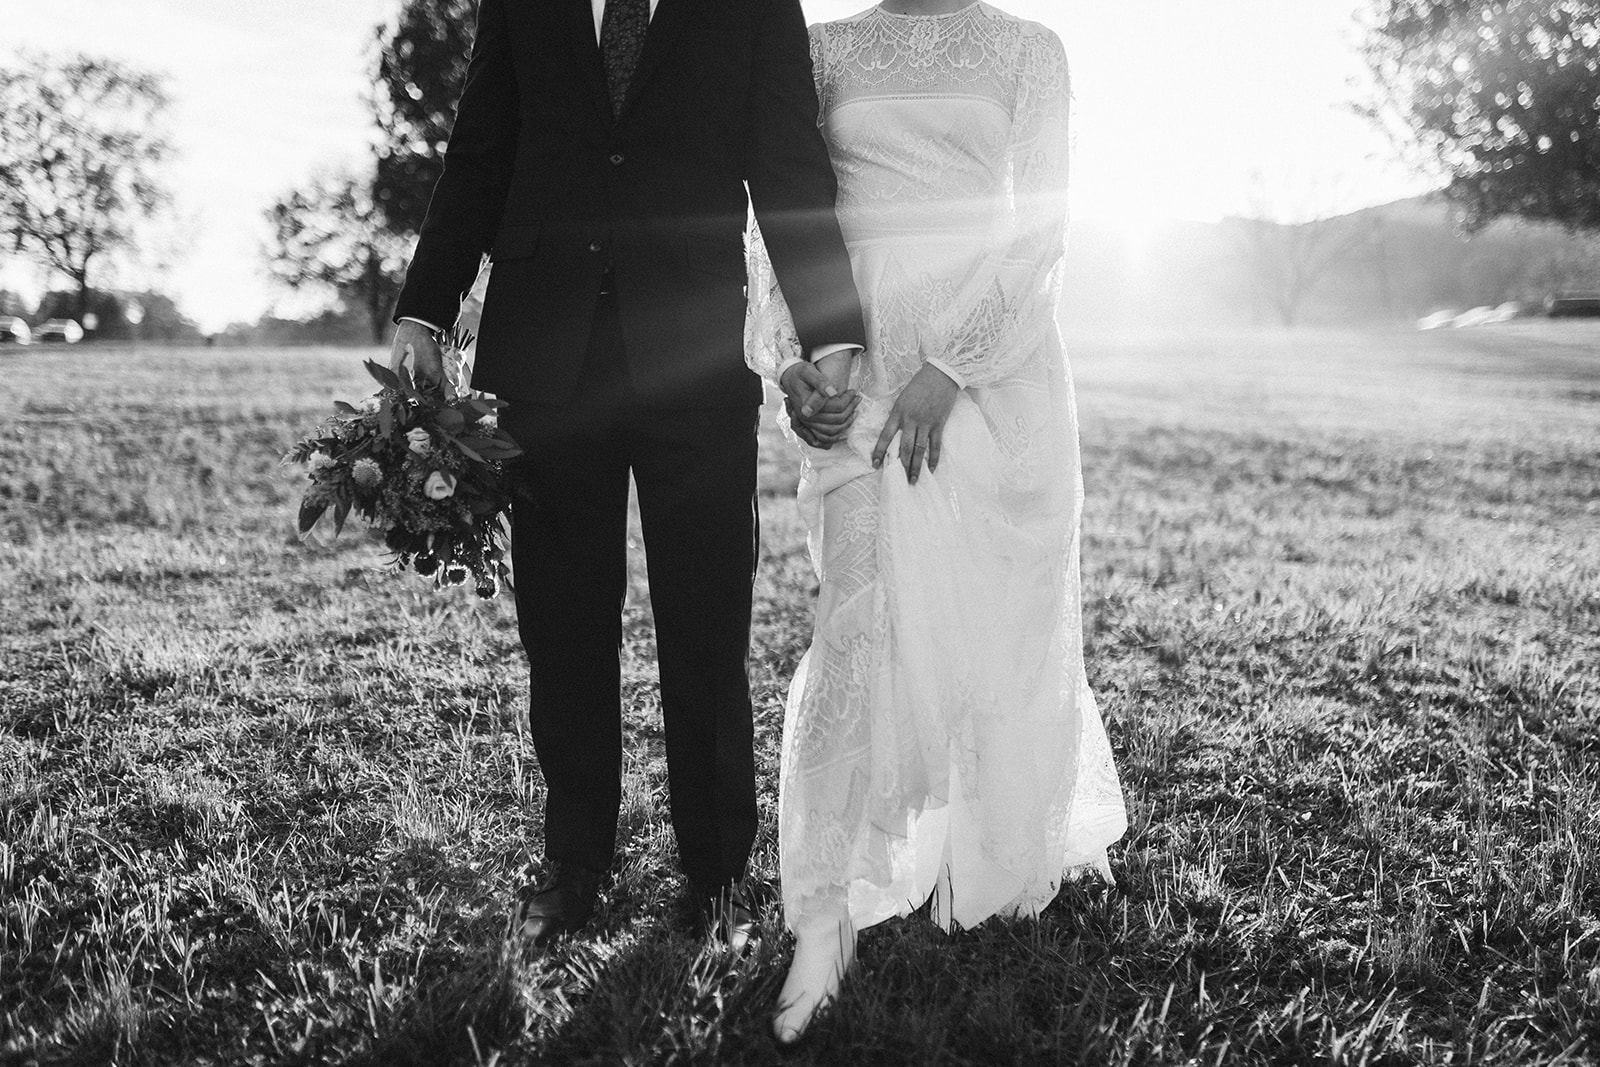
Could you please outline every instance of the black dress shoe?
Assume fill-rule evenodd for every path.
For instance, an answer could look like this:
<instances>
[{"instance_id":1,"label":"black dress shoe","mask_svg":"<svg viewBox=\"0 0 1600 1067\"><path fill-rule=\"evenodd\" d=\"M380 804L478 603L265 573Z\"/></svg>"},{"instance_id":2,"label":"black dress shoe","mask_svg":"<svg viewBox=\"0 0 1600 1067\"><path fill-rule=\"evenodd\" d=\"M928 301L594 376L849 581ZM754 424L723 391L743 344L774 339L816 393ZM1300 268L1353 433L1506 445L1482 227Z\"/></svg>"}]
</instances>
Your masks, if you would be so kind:
<instances>
[{"instance_id":1,"label":"black dress shoe","mask_svg":"<svg viewBox=\"0 0 1600 1067\"><path fill-rule=\"evenodd\" d=\"M743 954L759 936L759 925L754 904L745 883L741 880L713 890L700 890L701 914L707 937L736 954Z\"/></svg>"},{"instance_id":2,"label":"black dress shoe","mask_svg":"<svg viewBox=\"0 0 1600 1067\"><path fill-rule=\"evenodd\" d=\"M530 888L524 891L525 901L521 908L521 936L537 947L545 947L561 936L579 931L593 916L603 873L574 864L557 863L551 877L537 889Z\"/></svg>"}]
</instances>

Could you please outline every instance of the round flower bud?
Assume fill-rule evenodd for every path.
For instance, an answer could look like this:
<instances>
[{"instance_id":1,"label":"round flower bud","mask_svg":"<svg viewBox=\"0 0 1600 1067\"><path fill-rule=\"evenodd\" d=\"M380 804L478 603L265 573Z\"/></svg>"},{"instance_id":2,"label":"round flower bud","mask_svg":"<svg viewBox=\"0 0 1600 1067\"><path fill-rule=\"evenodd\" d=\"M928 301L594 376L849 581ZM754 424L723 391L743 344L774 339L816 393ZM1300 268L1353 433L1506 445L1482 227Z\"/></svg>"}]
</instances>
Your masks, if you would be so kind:
<instances>
[{"instance_id":1,"label":"round flower bud","mask_svg":"<svg viewBox=\"0 0 1600 1067\"><path fill-rule=\"evenodd\" d=\"M308 467L313 474L320 473L338 466L337 461L327 454L319 451L312 454L308 460Z\"/></svg>"},{"instance_id":2,"label":"round flower bud","mask_svg":"<svg viewBox=\"0 0 1600 1067\"><path fill-rule=\"evenodd\" d=\"M352 479L358 487L369 489L375 488L381 484L383 479L382 467L373 459L364 457L353 464L351 472Z\"/></svg>"},{"instance_id":3,"label":"round flower bud","mask_svg":"<svg viewBox=\"0 0 1600 1067\"><path fill-rule=\"evenodd\" d=\"M464 584L469 576L469 572L466 567L458 563L452 563L445 567L444 576L445 585L456 586Z\"/></svg>"},{"instance_id":4,"label":"round flower bud","mask_svg":"<svg viewBox=\"0 0 1600 1067\"><path fill-rule=\"evenodd\" d=\"M423 489L426 496L433 500L440 500L448 498L454 494L456 481L454 476L446 472L437 470L430 473L424 483Z\"/></svg>"},{"instance_id":5,"label":"round flower bud","mask_svg":"<svg viewBox=\"0 0 1600 1067\"><path fill-rule=\"evenodd\" d=\"M438 558L428 553L418 553L413 562L413 567L419 575L428 576L438 571L439 563Z\"/></svg>"}]
</instances>

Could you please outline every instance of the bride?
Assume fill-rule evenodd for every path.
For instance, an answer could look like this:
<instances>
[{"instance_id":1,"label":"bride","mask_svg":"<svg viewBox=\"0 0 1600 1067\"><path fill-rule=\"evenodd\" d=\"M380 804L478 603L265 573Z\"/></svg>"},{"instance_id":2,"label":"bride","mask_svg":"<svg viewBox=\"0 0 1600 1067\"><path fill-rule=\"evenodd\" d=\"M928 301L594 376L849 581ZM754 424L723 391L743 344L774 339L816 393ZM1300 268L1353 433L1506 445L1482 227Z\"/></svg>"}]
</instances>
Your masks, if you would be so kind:
<instances>
[{"instance_id":1,"label":"bride","mask_svg":"<svg viewBox=\"0 0 1600 1067\"><path fill-rule=\"evenodd\" d=\"M784 731L779 818L783 904L797 946L772 1025L779 1041L793 1042L835 994L854 960L856 931L924 907L942 928L971 927L993 916L1034 915L1054 898L1063 878L1086 868L1109 874L1105 851L1126 829L1120 785L1082 659L1078 529L1082 497L1075 403L1056 322L1064 247L1069 82L1062 46L1053 32L978 0L889 0L857 16L811 29L822 125L839 181L838 211L866 309L870 348L823 362L840 395L810 417L790 410L791 430L804 443L799 499L821 583L812 644L791 683ZM747 350L751 366L775 382L794 367L798 347L784 302L753 228Z\"/></svg>"}]
</instances>

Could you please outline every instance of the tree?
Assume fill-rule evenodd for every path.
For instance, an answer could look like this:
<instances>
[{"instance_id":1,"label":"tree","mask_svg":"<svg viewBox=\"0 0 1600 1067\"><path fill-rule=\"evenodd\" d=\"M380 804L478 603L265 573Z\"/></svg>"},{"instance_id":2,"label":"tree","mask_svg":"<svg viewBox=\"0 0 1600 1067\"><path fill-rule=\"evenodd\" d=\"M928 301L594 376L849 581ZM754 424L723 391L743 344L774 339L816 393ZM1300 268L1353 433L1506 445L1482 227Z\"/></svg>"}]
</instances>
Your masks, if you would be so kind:
<instances>
[{"instance_id":1,"label":"tree","mask_svg":"<svg viewBox=\"0 0 1600 1067\"><path fill-rule=\"evenodd\" d=\"M1252 177L1249 217L1225 219L1225 224L1248 261L1251 284L1257 297L1264 300L1285 327L1295 325L1303 302L1327 275L1358 256L1373 251L1378 224L1377 217L1364 213L1338 214L1331 205L1339 196L1323 179L1280 176L1274 197L1263 174Z\"/></svg>"},{"instance_id":2,"label":"tree","mask_svg":"<svg viewBox=\"0 0 1600 1067\"><path fill-rule=\"evenodd\" d=\"M393 233L383 210L374 198L372 181L348 173L323 176L279 199L266 213L273 232L266 251L272 276L293 290L321 289L364 310L374 344L385 341L392 307L403 273L408 242Z\"/></svg>"},{"instance_id":3,"label":"tree","mask_svg":"<svg viewBox=\"0 0 1600 1067\"><path fill-rule=\"evenodd\" d=\"M160 78L118 62L79 55L58 64L41 55L24 55L15 67L0 70L0 237L72 280L76 287L75 317L81 321L89 306L91 270L99 261L131 244L138 224L170 200L157 172L171 150L159 127L168 103Z\"/></svg>"},{"instance_id":4,"label":"tree","mask_svg":"<svg viewBox=\"0 0 1600 1067\"><path fill-rule=\"evenodd\" d=\"M1440 170L1448 180L1447 192L1470 232L1505 214L1559 223L1571 230L1600 228L1600 4L1594 0L1373 0L1363 49L1377 89L1377 101L1363 109L1376 121L1390 127L1424 167Z\"/></svg>"},{"instance_id":5,"label":"tree","mask_svg":"<svg viewBox=\"0 0 1600 1067\"><path fill-rule=\"evenodd\" d=\"M454 109L465 82L476 0L406 0L395 24L378 26L375 34L376 54L370 103L378 133L375 195L393 232L411 235L420 230L430 194L442 168L442 157L454 119Z\"/></svg>"}]
</instances>

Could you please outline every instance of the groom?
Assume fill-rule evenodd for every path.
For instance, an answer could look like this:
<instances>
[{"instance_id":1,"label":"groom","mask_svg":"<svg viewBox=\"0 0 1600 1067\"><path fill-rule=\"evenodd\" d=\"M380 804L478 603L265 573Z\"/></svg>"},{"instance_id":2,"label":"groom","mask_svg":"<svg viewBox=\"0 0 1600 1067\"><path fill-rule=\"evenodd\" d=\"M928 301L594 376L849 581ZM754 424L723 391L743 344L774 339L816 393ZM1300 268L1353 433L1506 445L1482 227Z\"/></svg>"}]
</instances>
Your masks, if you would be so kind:
<instances>
[{"instance_id":1,"label":"groom","mask_svg":"<svg viewBox=\"0 0 1600 1067\"><path fill-rule=\"evenodd\" d=\"M706 920L733 944L742 944L754 923L740 887L757 827L751 708L746 670L756 545L756 432L763 389L743 362L745 184L808 358L864 345L862 313L834 210L835 180L819 131L807 33L798 0L481 0L471 61L446 156L398 305L394 359L411 356L423 376L441 373L436 327L450 325L486 251L495 262L481 317L473 384L510 402L501 423L526 450L518 466L512 545L520 635L529 660L531 732L546 786L545 851L553 876L526 902L524 932L541 943L586 924L614 852L620 797L620 614L626 589L629 476L636 484L655 622L672 819L682 863ZM837 433L850 414L815 366L798 358L781 375L790 404L812 417L811 434Z\"/></svg>"}]
</instances>

